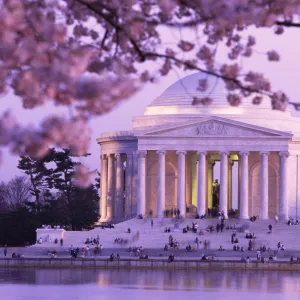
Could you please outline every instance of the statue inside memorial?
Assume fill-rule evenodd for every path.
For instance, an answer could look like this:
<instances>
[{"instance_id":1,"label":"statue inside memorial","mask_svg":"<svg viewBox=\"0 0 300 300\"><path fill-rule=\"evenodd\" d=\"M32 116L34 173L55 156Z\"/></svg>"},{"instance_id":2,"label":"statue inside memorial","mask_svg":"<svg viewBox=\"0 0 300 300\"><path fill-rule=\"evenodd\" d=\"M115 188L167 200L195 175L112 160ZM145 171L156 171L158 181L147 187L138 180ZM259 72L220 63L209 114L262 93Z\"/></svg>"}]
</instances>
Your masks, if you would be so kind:
<instances>
[{"instance_id":1,"label":"statue inside memorial","mask_svg":"<svg viewBox=\"0 0 300 300\"><path fill-rule=\"evenodd\" d=\"M219 200L220 184L218 183L218 179L215 179L215 180L212 185L212 193L213 207L219 207Z\"/></svg>"}]
</instances>

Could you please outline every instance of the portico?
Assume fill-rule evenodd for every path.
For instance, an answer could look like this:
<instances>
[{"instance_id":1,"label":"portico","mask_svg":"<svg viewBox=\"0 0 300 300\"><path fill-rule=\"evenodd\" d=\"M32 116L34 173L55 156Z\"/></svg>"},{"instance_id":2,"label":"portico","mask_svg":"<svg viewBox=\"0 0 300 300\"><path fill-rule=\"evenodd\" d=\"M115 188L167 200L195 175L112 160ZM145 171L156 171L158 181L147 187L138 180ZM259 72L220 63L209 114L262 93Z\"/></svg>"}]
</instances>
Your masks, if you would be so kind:
<instances>
[{"instance_id":1,"label":"portico","mask_svg":"<svg viewBox=\"0 0 300 300\"><path fill-rule=\"evenodd\" d=\"M197 214L201 216L207 213L208 208L212 208L212 203L209 199L211 191L209 186L212 182L212 178L207 178L213 174L212 165L216 160L220 160L220 203L219 208L227 217L228 211L232 205L230 192L232 188L232 165L234 161L230 157L239 157L235 162L239 165L240 175L238 179L239 193L239 218L247 219L253 215L259 215L263 219L269 218L269 199L268 178L269 160L279 168L279 192L272 193L272 198L278 198L278 211L272 211L273 216L277 212L282 219L287 219L287 193L286 188L287 180L288 142L292 136L288 133L262 128L252 125L246 125L240 122L230 121L220 117L210 117L197 122L188 123L177 126L166 126L160 130L148 131L135 135L136 141L136 150L132 153L119 153L103 154L102 159L104 168L103 174L107 179L102 178L104 189L107 185L107 195L102 191L103 203L107 203L107 210L102 206L101 215L109 214L105 217L127 217L141 214L146 215L150 210L158 216L162 218L166 209L173 207L180 210L180 216L186 216L186 209L190 206L195 206ZM248 180L252 177L250 166L258 163L261 169L259 183ZM167 179L168 165L173 166L174 172L173 180ZM259 204L251 190L260 190ZM132 174L133 165L137 165L138 170L137 174ZM196 180L196 190L192 191L192 181ZM193 170L195 162L197 170L196 174L189 174ZM138 185L134 186L134 175L137 179ZM166 191L172 189L170 199ZM196 194L196 204L191 200ZM136 208L126 202L136 203ZM196 155L196 160L190 159ZM112 185L115 180L115 189ZM132 161L134 155L137 159Z\"/></svg>"},{"instance_id":2,"label":"portico","mask_svg":"<svg viewBox=\"0 0 300 300\"><path fill-rule=\"evenodd\" d=\"M183 92L170 94L166 92L146 108L144 116L133 118L133 130L102 134L98 141L101 147L101 199L100 212L102 220L121 220L151 213L156 216L161 217L165 215L165 211L172 208L177 209L183 217L207 214L208 210L213 207L212 187L216 165L219 164L219 177L220 181L218 209L227 215L232 208L237 209L240 218L246 219L257 214L262 219L273 218L276 214L283 220L298 212L298 178L289 176L291 169L298 170L298 147L300 152L300 145L292 132L286 129L280 120L284 117L285 122L299 124L298 120L280 112L274 112L264 106L256 108L248 105L244 111L230 107L216 97L218 101L209 108L204 107L200 109L187 104L182 105ZM237 191L237 203L233 204L233 189ZM266 113L273 116L264 123ZM232 170L238 170L235 174Z\"/></svg>"}]
</instances>

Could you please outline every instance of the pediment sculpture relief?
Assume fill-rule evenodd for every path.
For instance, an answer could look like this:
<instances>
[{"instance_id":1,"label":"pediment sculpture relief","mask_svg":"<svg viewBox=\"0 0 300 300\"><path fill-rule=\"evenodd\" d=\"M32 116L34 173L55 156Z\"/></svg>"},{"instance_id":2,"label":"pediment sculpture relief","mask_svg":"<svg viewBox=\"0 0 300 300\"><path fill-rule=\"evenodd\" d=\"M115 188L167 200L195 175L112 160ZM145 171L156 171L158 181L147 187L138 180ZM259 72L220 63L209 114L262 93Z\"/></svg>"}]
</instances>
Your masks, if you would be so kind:
<instances>
[{"instance_id":1,"label":"pediment sculpture relief","mask_svg":"<svg viewBox=\"0 0 300 300\"><path fill-rule=\"evenodd\" d=\"M223 124L218 123L214 122L209 123L203 124L198 127L197 128L197 135L227 135L227 127Z\"/></svg>"}]
</instances>

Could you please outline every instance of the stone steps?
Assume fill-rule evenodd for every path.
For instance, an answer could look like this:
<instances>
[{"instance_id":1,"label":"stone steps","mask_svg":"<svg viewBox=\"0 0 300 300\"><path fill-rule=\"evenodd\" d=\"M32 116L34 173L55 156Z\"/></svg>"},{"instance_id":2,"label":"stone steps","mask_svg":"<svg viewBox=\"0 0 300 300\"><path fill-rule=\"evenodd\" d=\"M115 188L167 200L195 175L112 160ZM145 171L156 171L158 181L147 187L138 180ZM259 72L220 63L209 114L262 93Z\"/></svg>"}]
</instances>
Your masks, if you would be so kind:
<instances>
[{"instance_id":1,"label":"stone steps","mask_svg":"<svg viewBox=\"0 0 300 300\"><path fill-rule=\"evenodd\" d=\"M87 238L96 238L99 234L100 242L105 248L118 248L122 246L114 243L114 238L119 238L128 239L129 243L127 247L130 245L141 245L146 248L158 248L162 249L168 242L168 238L170 234L183 246L189 243L195 246L194 241L197 236L201 241L206 240L210 241L212 249L217 249L221 245L226 249L232 249L231 238L232 230L226 230L222 233L209 233L204 230L209 225L217 225L218 219L207 219L205 220L185 219L179 222L179 232L173 232L174 226L174 219L158 219L154 218L154 228L151 228L151 224L149 219L133 219L116 224L115 229L106 229L96 228L90 231L74 232L71 231L65 232L64 241L64 247L69 247L70 245L82 247ZM225 222L230 224L241 223L248 223L250 227L250 231L255 233L257 237L256 242L256 246L265 245L275 250L279 241L286 245L286 249L300 249L300 244L296 242L300 239L300 226L289 226L285 223L276 223L272 221L257 220L256 222L244 221L234 219L230 219ZM198 228L204 231L204 236L200 236L190 232L183 234L181 229L187 225L191 226L193 221L198 223ZM244 237L245 233L237 233L240 246L247 247L249 240ZM273 226L273 233L268 235L268 226L271 222ZM134 236L139 230L139 241L133 241ZM171 227L171 233L164 233L164 227ZM126 232L129 227L132 233L129 234ZM50 248L52 246L58 247L54 244L49 244ZM45 246L45 244L33 247Z\"/></svg>"}]
</instances>

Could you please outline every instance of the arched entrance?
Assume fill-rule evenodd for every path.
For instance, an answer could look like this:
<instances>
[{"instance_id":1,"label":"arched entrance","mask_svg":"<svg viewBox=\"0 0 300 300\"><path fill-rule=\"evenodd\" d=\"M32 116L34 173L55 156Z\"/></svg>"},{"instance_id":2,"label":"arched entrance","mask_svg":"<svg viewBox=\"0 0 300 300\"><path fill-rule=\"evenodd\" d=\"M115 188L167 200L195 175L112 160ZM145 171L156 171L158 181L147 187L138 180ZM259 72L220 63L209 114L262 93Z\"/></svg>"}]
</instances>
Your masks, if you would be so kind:
<instances>
[{"instance_id":1,"label":"arched entrance","mask_svg":"<svg viewBox=\"0 0 300 300\"><path fill-rule=\"evenodd\" d=\"M165 184L166 182L165 189L165 209L170 209L177 206L177 170L171 162L167 162L166 165L166 175Z\"/></svg>"},{"instance_id":2,"label":"arched entrance","mask_svg":"<svg viewBox=\"0 0 300 300\"><path fill-rule=\"evenodd\" d=\"M279 178L278 171L273 165L269 163L268 172L269 179L268 182L268 209L269 215L268 213L269 218L273 218L278 213L279 191ZM260 215L260 163L256 163L250 171L250 187L251 197L249 203L249 216Z\"/></svg>"},{"instance_id":3,"label":"arched entrance","mask_svg":"<svg viewBox=\"0 0 300 300\"><path fill-rule=\"evenodd\" d=\"M158 162L156 156L151 156L152 160L147 169L146 198L146 213L148 214L151 210L155 216L157 213L157 198L158 176ZM171 160L167 160L165 166L165 209L169 209L177 207L177 167L175 167Z\"/></svg>"}]
</instances>

